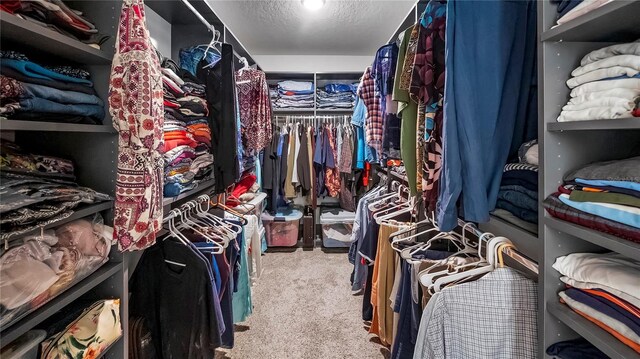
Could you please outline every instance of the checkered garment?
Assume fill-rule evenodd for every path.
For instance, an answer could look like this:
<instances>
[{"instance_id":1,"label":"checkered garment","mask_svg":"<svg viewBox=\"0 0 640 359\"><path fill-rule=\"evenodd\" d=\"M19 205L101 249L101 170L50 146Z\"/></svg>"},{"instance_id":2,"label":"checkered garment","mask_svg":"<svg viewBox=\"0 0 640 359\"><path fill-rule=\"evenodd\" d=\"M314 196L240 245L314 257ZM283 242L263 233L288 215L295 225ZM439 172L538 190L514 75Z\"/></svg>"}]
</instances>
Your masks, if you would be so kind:
<instances>
[{"instance_id":1,"label":"checkered garment","mask_svg":"<svg viewBox=\"0 0 640 359\"><path fill-rule=\"evenodd\" d=\"M476 281L452 286L444 289L430 300L423 314L417 339L414 359L473 359L477 358L506 359L533 359L537 357L537 326L538 302L537 284L513 269L505 267L498 268Z\"/></svg>"},{"instance_id":2,"label":"checkered garment","mask_svg":"<svg viewBox=\"0 0 640 359\"><path fill-rule=\"evenodd\" d=\"M362 99L367 109L367 116L365 122L366 141L369 146L373 147L379 156L382 154L383 122L383 116L381 108L381 99L379 93L377 94L375 90L375 83L374 79L371 75L371 67L367 67L357 91L357 95Z\"/></svg>"}]
</instances>

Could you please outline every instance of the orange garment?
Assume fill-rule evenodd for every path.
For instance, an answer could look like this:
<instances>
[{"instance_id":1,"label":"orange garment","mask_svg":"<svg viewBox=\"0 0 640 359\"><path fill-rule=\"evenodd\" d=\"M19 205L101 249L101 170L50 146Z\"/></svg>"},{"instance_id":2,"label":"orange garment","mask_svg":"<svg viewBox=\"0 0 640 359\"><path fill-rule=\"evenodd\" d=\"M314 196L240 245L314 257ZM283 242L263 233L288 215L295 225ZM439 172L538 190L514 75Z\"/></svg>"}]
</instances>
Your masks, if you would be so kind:
<instances>
[{"instance_id":1,"label":"orange garment","mask_svg":"<svg viewBox=\"0 0 640 359\"><path fill-rule=\"evenodd\" d=\"M190 147L195 148L197 147L198 143L192 140L188 139L179 139L169 140L165 139L164 146L164 150L167 151L179 146L186 145Z\"/></svg>"},{"instance_id":2,"label":"orange garment","mask_svg":"<svg viewBox=\"0 0 640 359\"><path fill-rule=\"evenodd\" d=\"M635 351L640 354L640 345L632 341L605 324L596 319L591 317L583 312L573 309L577 313L595 324L606 331L620 341L626 345L630 347Z\"/></svg>"},{"instance_id":3,"label":"orange garment","mask_svg":"<svg viewBox=\"0 0 640 359\"><path fill-rule=\"evenodd\" d=\"M640 309L629 303L617 297L606 292L601 290L587 289L578 289L580 290L593 295L601 297L607 300L616 304L624 309L638 318L640 318Z\"/></svg>"},{"instance_id":4,"label":"orange garment","mask_svg":"<svg viewBox=\"0 0 640 359\"><path fill-rule=\"evenodd\" d=\"M586 187L582 187L582 191L589 192L609 192L604 190L594 188Z\"/></svg>"},{"instance_id":5,"label":"orange garment","mask_svg":"<svg viewBox=\"0 0 640 359\"><path fill-rule=\"evenodd\" d=\"M374 308L374 320L369 333L377 334L381 342L386 345L392 345L394 337L394 314L391 299L391 294L395 278L397 257L389 241L389 236L400 227L384 224L380 226L372 282L371 302ZM373 329L377 319L377 333Z\"/></svg>"}]
</instances>

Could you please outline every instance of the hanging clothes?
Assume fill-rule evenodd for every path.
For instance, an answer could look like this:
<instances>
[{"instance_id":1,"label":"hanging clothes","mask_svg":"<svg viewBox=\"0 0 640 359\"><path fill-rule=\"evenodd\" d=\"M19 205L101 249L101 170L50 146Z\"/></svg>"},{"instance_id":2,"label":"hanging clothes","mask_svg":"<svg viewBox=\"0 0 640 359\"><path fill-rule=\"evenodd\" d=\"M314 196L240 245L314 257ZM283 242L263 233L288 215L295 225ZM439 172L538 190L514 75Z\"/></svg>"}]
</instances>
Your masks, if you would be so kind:
<instances>
[{"instance_id":1,"label":"hanging clothes","mask_svg":"<svg viewBox=\"0 0 640 359\"><path fill-rule=\"evenodd\" d=\"M334 197L338 197L340 189L340 176L337 164L337 144L335 127L331 126L325 126L325 148L326 152L325 157L325 183L329 196Z\"/></svg>"},{"instance_id":2,"label":"hanging clothes","mask_svg":"<svg viewBox=\"0 0 640 359\"><path fill-rule=\"evenodd\" d=\"M164 113L162 76L158 58L153 48L145 22L144 4L142 0L125 0L122 7L118 30L116 52L112 63L109 88L109 110L113 120L113 124L119 134L119 142L114 211L114 237L118 242L120 250L139 250L153 245L156 240L156 234L162 227L163 208L162 203L163 181L163 127Z\"/></svg>"},{"instance_id":3,"label":"hanging clothes","mask_svg":"<svg viewBox=\"0 0 640 359\"><path fill-rule=\"evenodd\" d=\"M241 117L243 141L245 148L259 151L266 147L270 142L273 135L271 122L272 116L271 102L269 96L269 89L266 80L265 73L256 69L249 68L240 70L236 74L236 84L238 91L240 113Z\"/></svg>"},{"instance_id":4,"label":"hanging clothes","mask_svg":"<svg viewBox=\"0 0 640 359\"><path fill-rule=\"evenodd\" d=\"M398 102L398 108L397 115L401 117L400 144L401 155L406 172L411 195L415 196L417 192L417 188L416 183L418 166L416 154L416 149L417 109L417 103L410 97L407 89L401 88L401 82L405 64L405 58L410 37L412 32L418 26L417 24L403 31L401 44L398 51L398 57L394 81L394 86L392 96L392 100Z\"/></svg>"},{"instance_id":5,"label":"hanging clothes","mask_svg":"<svg viewBox=\"0 0 640 359\"><path fill-rule=\"evenodd\" d=\"M495 2L473 1L449 1L447 5L446 52L446 62L447 74L445 87L443 133L445 140L443 144L443 168L438 201L437 220L441 230L448 231L455 227L460 213L468 222L489 222L489 211L495 207L504 165L510 152L515 128L523 128L519 123L526 120L531 98L526 90L531 88L532 73L535 69L536 31L536 10L534 1L503 1ZM460 199L462 207L458 214L457 204ZM479 46L467 46L470 40Z\"/></svg>"},{"instance_id":6,"label":"hanging clothes","mask_svg":"<svg viewBox=\"0 0 640 359\"><path fill-rule=\"evenodd\" d=\"M397 107L396 102L392 101L392 96L398 51L398 47L395 42L384 46L377 51L374 62L372 66L371 75L374 79L376 96L380 97L380 109L382 116L382 141L383 157L391 159L400 159L400 120L397 116Z\"/></svg>"},{"instance_id":7,"label":"hanging clothes","mask_svg":"<svg viewBox=\"0 0 640 359\"><path fill-rule=\"evenodd\" d=\"M214 156L214 167L215 193L222 193L239 178L239 160L238 156L236 104L235 83L233 55L233 47L228 44L222 44L221 58L213 67L207 67L208 63L204 59L200 62L197 71L197 77L205 84L209 109L208 119L212 134L212 152Z\"/></svg>"},{"instance_id":8,"label":"hanging clothes","mask_svg":"<svg viewBox=\"0 0 640 359\"><path fill-rule=\"evenodd\" d=\"M421 185L426 211L431 212L435 210L438 196L440 173L442 166L442 146L443 104L445 77L445 45L446 3L438 1L431 1L427 5L418 25L418 33L416 55L411 72L411 81L409 91L412 97L418 104L421 114L424 110L424 118L420 116L420 121L425 121L418 129L419 137L417 141L420 161L418 165L422 181Z\"/></svg>"},{"instance_id":9,"label":"hanging clothes","mask_svg":"<svg viewBox=\"0 0 640 359\"><path fill-rule=\"evenodd\" d=\"M297 158L297 170L299 182L303 195L307 195L311 189L312 178L310 161L311 157L308 130L305 126L299 126L298 131L299 136L300 140L299 150Z\"/></svg>"},{"instance_id":10,"label":"hanging clothes","mask_svg":"<svg viewBox=\"0 0 640 359\"><path fill-rule=\"evenodd\" d=\"M381 108L381 102L380 93L376 91L376 87L371 67L367 67L357 91L357 95L362 100L366 107L367 112L366 116L365 125L366 143L371 149L372 154L369 162L377 162L378 157L382 155L383 125L383 114Z\"/></svg>"}]
</instances>

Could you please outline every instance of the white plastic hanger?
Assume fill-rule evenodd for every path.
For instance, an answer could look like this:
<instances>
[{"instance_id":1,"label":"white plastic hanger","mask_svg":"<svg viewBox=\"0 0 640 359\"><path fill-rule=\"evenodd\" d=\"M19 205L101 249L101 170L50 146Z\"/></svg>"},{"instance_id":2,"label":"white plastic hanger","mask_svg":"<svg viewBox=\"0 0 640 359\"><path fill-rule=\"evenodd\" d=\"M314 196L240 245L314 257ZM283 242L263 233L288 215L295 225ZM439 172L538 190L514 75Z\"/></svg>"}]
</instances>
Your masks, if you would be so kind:
<instances>
[{"instance_id":1,"label":"white plastic hanger","mask_svg":"<svg viewBox=\"0 0 640 359\"><path fill-rule=\"evenodd\" d=\"M431 288L432 288L434 292L439 292L443 286L451 283L488 273L495 269L496 257L496 251L497 245L498 245L509 241L504 237L495 237L490 239L487 245L487 260L482 260L483 258L480 254L481 262L471 264L479 267L465 271L445 276L437 279ZM489 233L484 233L479 240L478 253L481 254L481 250L483 237ZM472 265L466 265L461 267L467 267Z\"/></svg>"},{"instance_id":2,"label":"white plastic hanger","mask_svg":"<svg viewBox=\"0 0 640 359\"><path fill-rule=\"evenodd\" d=\"M219 44L220 32L215 29L215 26L211 25L210 30L211 32L212 30L212 39L208 45L207 46L204 53L203 58L206 58L206 54L207 55L209 50L212 49L220 55L221 55L221 53L216 47L215 49L215 45ZM212 63L205 66L202 68L206 68L213 67L215 64Z\"/></svg>"}]
</instances>

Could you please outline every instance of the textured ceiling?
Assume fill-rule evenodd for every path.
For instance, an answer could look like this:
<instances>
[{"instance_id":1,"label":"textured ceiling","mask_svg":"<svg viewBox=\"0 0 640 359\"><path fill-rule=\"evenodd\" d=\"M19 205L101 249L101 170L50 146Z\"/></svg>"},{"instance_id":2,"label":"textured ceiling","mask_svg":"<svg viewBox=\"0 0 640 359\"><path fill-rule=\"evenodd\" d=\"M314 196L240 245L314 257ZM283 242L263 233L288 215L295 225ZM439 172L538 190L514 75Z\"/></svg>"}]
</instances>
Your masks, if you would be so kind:
<instances>
[{"instance_id":1,"label":"textured ceiling","mask_svg":"<svg viewBox=\"0 0 640 359\"><path fill-rule=\"evenodd\" d=\"M328 0L324 7L314 12L303 7L300 0L206 0L213 10L252 55L373 55L378 47L386 43L406 17L416 1L346 0Z\"/></svg>"}]
</instances>

